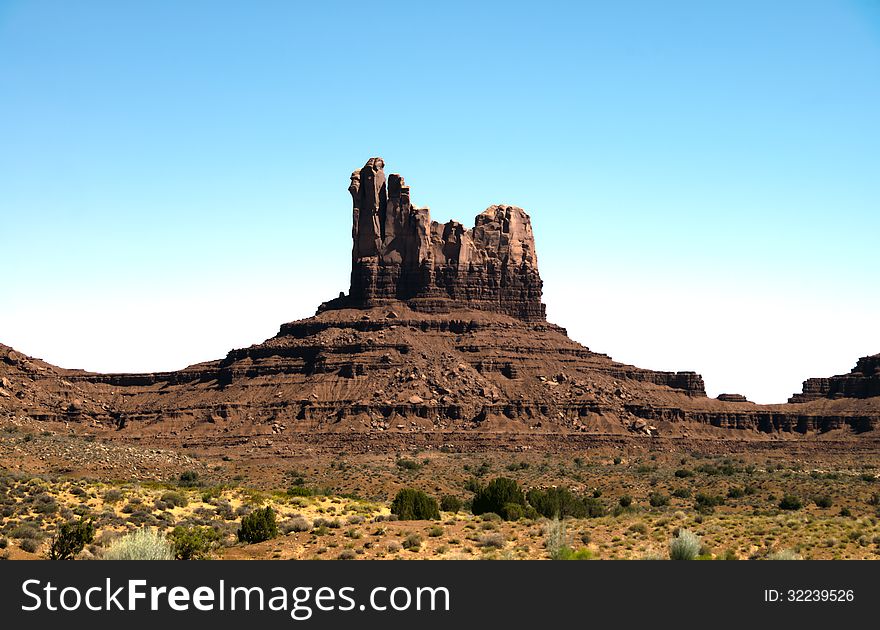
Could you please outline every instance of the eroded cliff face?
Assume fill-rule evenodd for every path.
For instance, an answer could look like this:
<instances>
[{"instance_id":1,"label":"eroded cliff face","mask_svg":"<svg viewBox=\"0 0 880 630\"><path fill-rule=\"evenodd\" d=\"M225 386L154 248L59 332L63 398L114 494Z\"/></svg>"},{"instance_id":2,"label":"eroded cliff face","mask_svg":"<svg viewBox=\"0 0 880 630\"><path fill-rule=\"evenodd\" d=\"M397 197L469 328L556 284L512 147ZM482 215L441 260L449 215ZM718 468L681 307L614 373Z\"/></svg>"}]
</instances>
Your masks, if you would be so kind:
<instances>
[{"instance_id":1,"label":"eroded cliff face","mask_svg":"<svg viewBox=\"0 0 880 630\"><path fill-rule=\"evenodd\" d=\"M860 358L855 368L848 374L822 378L811 378L804 381L802 393L793 395L789 400L790 403L801 403L826 398L830 399L847 398L867 398L880 396L880 354Z\"/></svg>"},{"instance_id":2,"label":"eroded cliff face","mask_svg":"<svg viewBox=\"0 0 880 630\"><path fill-rule=\"evenodd\" d=\"M414 310L430 313L442 313L462 308L502 313L527 321L544 321L545 315L534 238L528 214L519 207L494 205L477 215L473 229L454 221L441 224L431 220L429 210L412 205L409 188L399 174L385 175L383 158L375 157L368 160L364 167L353 172L349 189L353 200L353 244L351 286L348 296L327 304L323 308L370 307L392 300L404 300Z\"/></svg>"}]
</instances>

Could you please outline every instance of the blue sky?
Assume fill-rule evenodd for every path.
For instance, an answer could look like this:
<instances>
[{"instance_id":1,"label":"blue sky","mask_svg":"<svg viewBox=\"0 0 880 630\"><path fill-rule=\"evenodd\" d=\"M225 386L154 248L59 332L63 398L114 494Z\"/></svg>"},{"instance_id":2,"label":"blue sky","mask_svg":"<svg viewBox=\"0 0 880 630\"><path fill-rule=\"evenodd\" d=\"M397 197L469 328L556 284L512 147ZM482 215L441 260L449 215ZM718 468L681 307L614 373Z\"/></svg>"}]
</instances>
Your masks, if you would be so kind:
<instances>
[{"instance_id":1,"label":"blue sky","mask_svg":"<svg viewBox=\"0 0 880 630\"><path fill-rule=\"evenodd\" d=\"M848 371L859 356L880 352L877 240L880 221L880 1L603 2L395 3L0 1L0 325L0 341L66 367L113 371L174 369L272 336L281 322L311 315L318 303L348 288L350 233L349 173L377 154L412 186L414 203L431 206L434 219L466 221L494 202L520 205L532 215L549 316L576 339L619 360L657 369L691 369L704 373L711 394L736 390L762 402L783 401L807 377Z\"/></svg>"}]
</instances>

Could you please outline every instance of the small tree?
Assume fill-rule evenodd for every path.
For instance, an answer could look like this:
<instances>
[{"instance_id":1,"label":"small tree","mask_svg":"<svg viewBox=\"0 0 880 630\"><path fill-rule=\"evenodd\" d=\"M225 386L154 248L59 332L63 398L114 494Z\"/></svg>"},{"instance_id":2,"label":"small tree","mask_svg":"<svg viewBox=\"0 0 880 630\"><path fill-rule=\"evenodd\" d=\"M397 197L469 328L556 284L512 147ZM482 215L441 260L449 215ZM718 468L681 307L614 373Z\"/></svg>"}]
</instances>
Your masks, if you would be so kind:
<instances>
[{"instance_id":1,"label":"small tree","mask_svg":"<svg viewBox=\"0 0 880 630\"><path fill-rule=\"evenodd\" d=\"M71 560L82 551L85 546L94 540L94 526L91 520L81 518L77 521L69 521L60 525L52 540L48 554L49 560Z\"/></svg>"},{"instance_id":2,"label":"small tree","mask_svg":"<svg viewBox=\"0 0 880 630\"><path fill-rule=\"evenodd\" d=\"M278 532L275 511L269 506L262 509L257 509L250 514L242 518L241 525L237 533L239 541L251 544L265 541L276 537Z\"/></svg>"},{"instance_id":3,"label":"small tree","mask_svg":"<svg viewBox=\"0 0 880 630\"><path fill-rule=\"evenodd\" d=\"M392 502L391 507L391 512L396 515L399 520L431 520L440 518L438 502L423 491L409 488L406 488L399 491Z\"/></svg>"},{"instance_id":4,"label":"small tree","mask_svg":"<svg viewBox=\"0 0 880 630\"><path fill-rule=\"evenodd\" d=\"M458 513L462 508L462 500L453 495L445 495L441 498L440 509L445 512Z\"/></svg>"},{"instance_id":5,"label":"small tree","mask_svg":"<svg viewBox=\"0 0 880 630\"><path fill-rule=\"evenodd\" d=\"M581 518L586 516L586 509L583 503L565 487L553 487L545 489L534 488L528 491L527 496L528 503L541 515L548 518L561 518L570 517Z\"/></svg>"},{"instance_id":6,"label":"small tree","mask_svg":"<svg viewBox=\"0 0 880 630\"><path fill-rule=\"evenodd\" d=\"M515 480L503 477L499 477L490 482L486 487L478 489L472 503L472 513L476 515L492 512L502 515L507 513L505 507L509 504L517 504L524 507L526 503L525 496Z\"/></svg>"}]
</instances>

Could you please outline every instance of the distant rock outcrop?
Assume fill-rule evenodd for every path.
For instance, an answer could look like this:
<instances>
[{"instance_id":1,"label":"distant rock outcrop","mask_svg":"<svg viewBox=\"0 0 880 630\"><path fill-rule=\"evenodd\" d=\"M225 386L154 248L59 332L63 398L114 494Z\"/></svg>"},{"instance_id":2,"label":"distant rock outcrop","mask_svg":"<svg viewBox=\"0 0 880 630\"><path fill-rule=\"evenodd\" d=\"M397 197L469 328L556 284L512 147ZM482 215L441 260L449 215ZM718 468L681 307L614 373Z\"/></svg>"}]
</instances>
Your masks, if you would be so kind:
<instances>
[{"instance_id":1,"label":"distant rock outcrop","mask_svg":"<svg viewBox=\"0 0 880 630\"><path fill-rule=\"evenodd\" d=\"M402 300L415 310L428 313L443 313L462 308L502 313L527 321L545 321L545 306L541 303L542 289L530 219L523 209L513 206L492 205L476 217L474 227L469 229L455 220L440 224L431 220L429 210L411 205L409 188L399 174L385 175L383 158L373 157L362 168L353 172L349 189L353 200L353 246L350 294L323 305L321 310L382 305L390 300Z\"/></svg>"},{"instance_id":2,"label":"distant rock outcrop","mask_svg":"<svg viewBox=\"0 0 880 630\"><path fill-rule=\"evenodd\" d=\"M790 403L801 403L824 398L834 399L843 398L867 398L880 396L880 354L860 358L856 366L849 374L833 376L826 378L811 378L803 382L803 393L793 395L789 400Z\"/></svg>"},{"instance_id":3,"label":"distant rock outcrop","mask_svg":"<svg viewBox=\"0 0 880 630\"><path fill-rule=\"evenodd\" d=\"M724 402L750 402L744 395L740 394L735 394L723 393L717 396L717 400Z\"/></svg>"}]
</instances>

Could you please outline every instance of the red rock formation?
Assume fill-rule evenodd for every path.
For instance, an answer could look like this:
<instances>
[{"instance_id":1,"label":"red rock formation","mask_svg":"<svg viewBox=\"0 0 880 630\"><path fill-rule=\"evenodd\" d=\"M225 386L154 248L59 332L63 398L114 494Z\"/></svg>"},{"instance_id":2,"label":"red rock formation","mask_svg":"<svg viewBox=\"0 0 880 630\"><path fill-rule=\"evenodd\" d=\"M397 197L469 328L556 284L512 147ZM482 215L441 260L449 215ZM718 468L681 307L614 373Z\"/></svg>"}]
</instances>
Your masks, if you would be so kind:
<instances>
[{"instance_id":1,"label":"red rock formation","mask_svg":"<svg viewBox=\"0 0 880 630\"><path fill-rule=\"evenodd\" d=\"M804 381L802 393L793 395L789 400L790 403L801 403L824 398L836 399L841 398L866 398L880 396L880 354L860 358L856 366L849 374L833 376L826 378L811 378Z\"/></svg>"},{"instance_id":2,"label":"red rock formation","mask_svg":"<svg viewBox=\"0 0 880 630\"><path fill-rule=\"evenodd\" d=\"M89 426L99 431L191 443L196 432L205 443L243 444L256 435L286 436L290 444L338 445L348 439L351 449L398 449L408 435L423 441L496 444L500 435L528 434L529 448L537 436L554 436L573 445L577 435L687 436L691 428L739 430L737 435L842 431L860 433L876 430L880 418L880 399L852 399L880 395L880 355L863 358L850 375L806 381L801 405L754 405L738 395L722 394L718 400L707 399L702 377L694 372L660 372L618 363L569 339L564 328L546 322L529 215L517 207L493 206L478 216L471 230L454 221L442 225L431 221L426 209L412 207L408 188L398 174L385 177L383 160L374 157L352 175L353 240L351 293L321 306L316 316L282 325L277 335L259 344L230 351L225 358L170 372L143 374L96 374L58 368L0 345L0 415Z\"/></svg>"},{"instance_id":3,"label":"red rock formation","mask_svg":"<svg viewBox=\"0 0 880 630\"><path fill-rule=\"evenodd\" d=\"M430 313L441 313L463 308L503 313L528 321L544 321L546 307L541 303L542 283L538 271L534 240L529 216L519 207L493 205L476 217L474 228L468 229L454 220L441 225L431 220L428 209L411 205L409 188L400 175L392 174L386 180L383 160L377 157L369 159L363 168L352 173L349 190L353 200L353 246L350 294L324 304L319 310L354 307L364 308L382 304L390 300L404 300L414 310Z\"/></svg>"}]
</instances>

